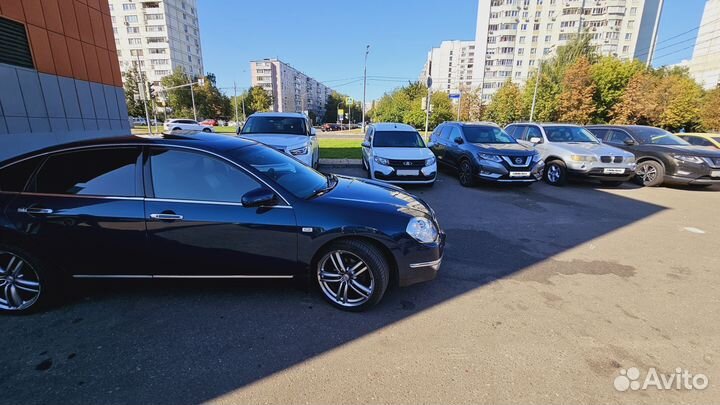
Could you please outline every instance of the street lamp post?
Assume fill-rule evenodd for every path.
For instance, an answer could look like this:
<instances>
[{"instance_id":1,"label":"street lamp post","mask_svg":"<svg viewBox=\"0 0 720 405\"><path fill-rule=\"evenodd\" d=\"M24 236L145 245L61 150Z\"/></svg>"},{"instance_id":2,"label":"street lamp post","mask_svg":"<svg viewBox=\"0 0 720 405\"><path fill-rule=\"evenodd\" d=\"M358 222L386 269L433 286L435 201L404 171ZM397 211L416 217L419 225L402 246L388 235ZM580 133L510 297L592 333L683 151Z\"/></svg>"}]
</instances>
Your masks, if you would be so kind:
<instances>
[{"instance_id":1,"label":"street lamp post","mask_svg":"<svg viewBox=\"0 0 720 405\"><path fill-rule=\"evenodd\" d=\"M540 60L537 73L532 102L530 116L529 118L531 123L533 121L536 104L537 95L539 82L541 78L543 63L544 65L544 61L546 54ZM555 44L549 48L551 52L555 46Z\"/></svg>"},{"instance_id":2,"label":"street lamp post","mask_svg":"<svg viewBox=\"0 0 720 405\"><path fill-rule=\"evenodd\" d=\"M367 45L365 55L364 71L363 80L363 94L362 117L362 129L363 133L365 132L366 112L366 98L367 76L367 60L369 52L370 46L371 45Z\"/></svg>"}]
</instances>

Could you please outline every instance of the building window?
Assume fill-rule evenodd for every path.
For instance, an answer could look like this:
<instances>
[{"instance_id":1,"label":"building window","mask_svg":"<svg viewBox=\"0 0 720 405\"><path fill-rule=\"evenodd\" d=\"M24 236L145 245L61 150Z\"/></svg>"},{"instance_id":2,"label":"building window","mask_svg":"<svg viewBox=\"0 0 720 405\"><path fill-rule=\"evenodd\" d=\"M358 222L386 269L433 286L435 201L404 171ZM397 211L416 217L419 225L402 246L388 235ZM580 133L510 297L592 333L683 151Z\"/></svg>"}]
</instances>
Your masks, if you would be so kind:
<instances>
[{"instance_id":1,"label":"building window","mask_svg":"<svg viewBox=\"0 0 720 405\"><path fill-rule=\"evenodd\" d=\"M141 39L139 38L129 38L128 41L129 45L141 45Z\"/></svg>"},{"instance_id":2,"label":"building window","mask_svg":"<svg viewBox=\"0 0 720 405\"><path fill-rule=\"evenodd\" d=\"M34 68L32 56L30 49L25 27L23 24L0 17L0 30L3 34L3 39L0 43L0 63L4 63L17 66L29 68Z\"/></svg>"},{"instance_id":3,"label":"building window","mask_svg":"<svg viewBox=\"0 0 720 405\"><path fill-rule=\"evenodd\" d=\"M129 11L136 10L136 5L132 3L125 3L122 5L124 11Z\"/></svg>"},{"instance_id":4,"label":"building window","mask_svg":"<svg viewBox=\"0 0 720 405\"><path fill-rule=\"evenodd\" d=\"M130 34L139 34L140 32L140 28L138 27L127 27L127 33Z\"/></svg>"},{"instance_id":5,"label":"building window","mask_svg":"<svg viewBox=\"0 0 720 405\"><path fill-rule=\"evenodd\" d=\"M128 15L124 17L125 22L130 23L136 23L138 22L138 18L137 15Z\"/></svg>"},{"instance_id":6,"label":"building window","mask_svg":"<svg viewBox=\"0 0 720 405\"><path fill-rule=\"evenodd\" d=\"M155 25L151 26L147 26L145 27L147 32L163 32L164 30L164 26L160 25Z\"/></svg>"}]
</instances>

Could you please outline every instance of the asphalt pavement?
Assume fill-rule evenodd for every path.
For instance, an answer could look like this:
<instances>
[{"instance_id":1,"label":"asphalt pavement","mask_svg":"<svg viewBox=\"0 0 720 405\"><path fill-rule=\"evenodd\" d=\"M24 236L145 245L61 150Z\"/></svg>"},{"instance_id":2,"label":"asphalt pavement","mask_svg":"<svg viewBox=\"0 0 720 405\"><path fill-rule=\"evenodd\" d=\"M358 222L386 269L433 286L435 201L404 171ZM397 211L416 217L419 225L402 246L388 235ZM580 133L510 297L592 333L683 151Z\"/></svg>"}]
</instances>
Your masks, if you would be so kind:
<instances>
[{"instance_id":1,"label":"asphalt pavement","mask_svg":"<svg viewBox=\"0 0 720 405\"><path fill-rule=\"evenodd\" d=\"M384 302L369 312L354 314L333 309L314 291L307 291L291 282L213 282L209 281L85 282L68 289L65 305L37 315L0 317L4 348L0 353L0 404L94 403L113 404L279 403L360 404L463 403L714 403L720 398L720 299L716 289L720 282L720 189L640 188L628 184L616 189L583 183L556 189L541 183L526 187L483 185L470 189L461 187L451 173L442 173L434 187L414 187L409 190L432 204L448 237L446 255L437 280L406 288L389 290ZM659 373L672 373L678 368L709 377L705 390L657 389L618 391L613 384L623 371L635 367L644 375L653 367ZM359 169L332 168L334 172L363 175Z\"/></svg>"}]
</instances>

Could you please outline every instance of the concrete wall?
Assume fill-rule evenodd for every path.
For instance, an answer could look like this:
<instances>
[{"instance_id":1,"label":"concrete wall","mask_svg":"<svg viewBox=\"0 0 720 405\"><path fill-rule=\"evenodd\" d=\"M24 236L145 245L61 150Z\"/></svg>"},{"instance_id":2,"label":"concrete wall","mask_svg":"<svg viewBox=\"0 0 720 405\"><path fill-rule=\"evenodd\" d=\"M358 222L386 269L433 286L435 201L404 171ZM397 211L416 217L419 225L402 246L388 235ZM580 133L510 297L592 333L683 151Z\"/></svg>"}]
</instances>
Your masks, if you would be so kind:
<instances>
[{"instance_id":1,"label":"concrete wall","mask_svg":"<svg viewBox=\"0 0 720 405\"><path fill-rule=\"evenodd\" d=\"M131 133L113 35L107 0L0 0L0 16L24 24L26 29L35 70L0 63L0 82L2 86L0 93L0 160L47 146L91 138L125 135Z\"/></svg>"}]
</instances>

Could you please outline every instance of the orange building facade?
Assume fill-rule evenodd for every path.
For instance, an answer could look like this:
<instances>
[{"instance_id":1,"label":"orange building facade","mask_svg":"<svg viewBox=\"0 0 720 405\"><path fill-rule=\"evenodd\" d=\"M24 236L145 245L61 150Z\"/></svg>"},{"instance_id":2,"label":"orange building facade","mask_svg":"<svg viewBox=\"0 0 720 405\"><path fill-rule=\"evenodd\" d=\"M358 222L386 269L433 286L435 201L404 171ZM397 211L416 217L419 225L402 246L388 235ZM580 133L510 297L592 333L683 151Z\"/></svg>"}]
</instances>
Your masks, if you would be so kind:
<instances>
[{"instance_id":1,"label":"orange building facade","mask_svg":"<svg viewBox=\"0 0 720 405\"><path fill-rule=\"evenodd\" d=\"M46 146L88 138L124 135L130 133L130 127L113 32L108 0L0 0L0 160Z\"/></svg>"}]
</instances>

